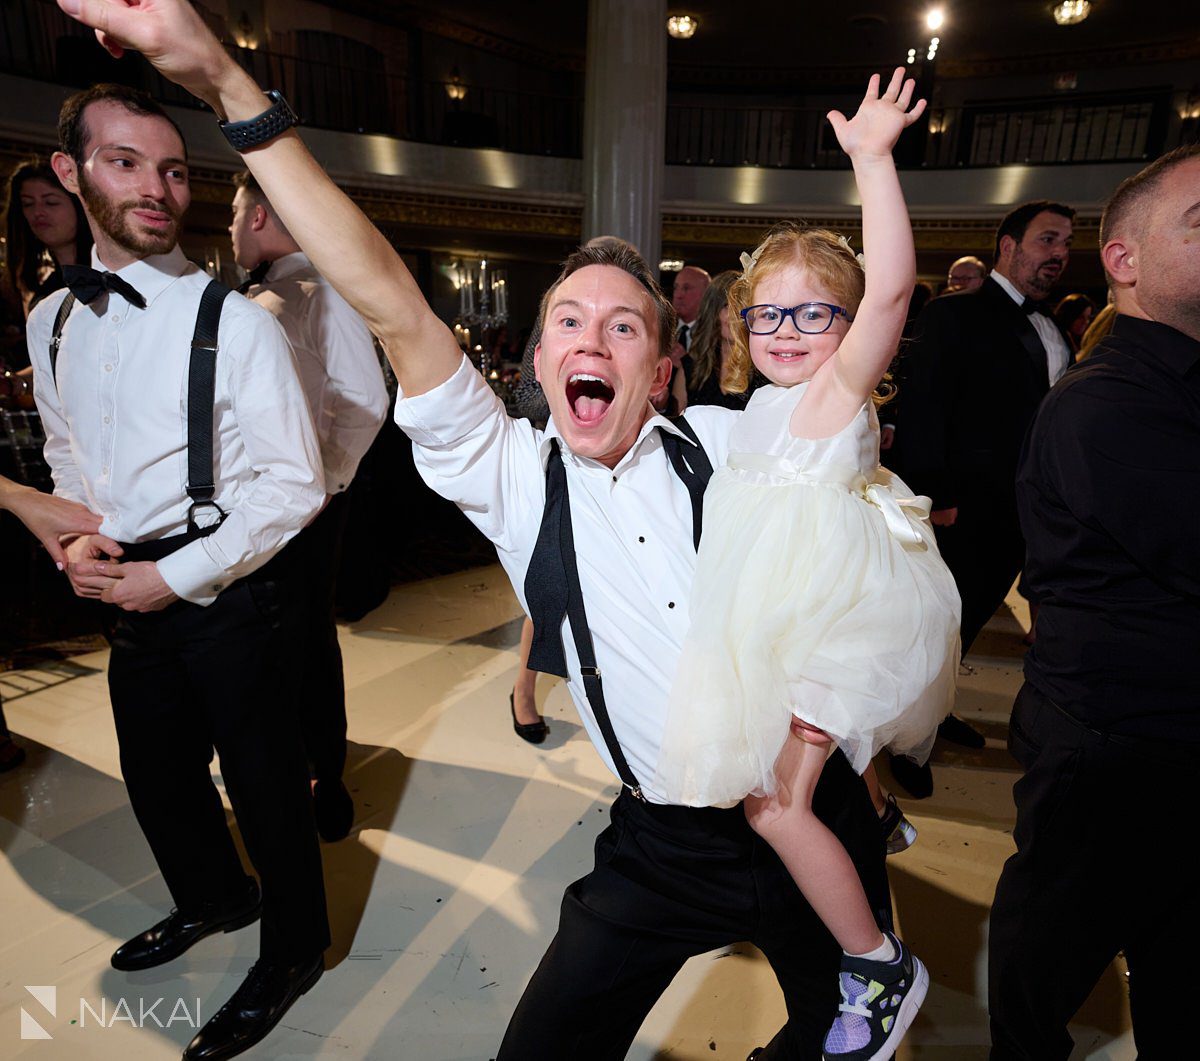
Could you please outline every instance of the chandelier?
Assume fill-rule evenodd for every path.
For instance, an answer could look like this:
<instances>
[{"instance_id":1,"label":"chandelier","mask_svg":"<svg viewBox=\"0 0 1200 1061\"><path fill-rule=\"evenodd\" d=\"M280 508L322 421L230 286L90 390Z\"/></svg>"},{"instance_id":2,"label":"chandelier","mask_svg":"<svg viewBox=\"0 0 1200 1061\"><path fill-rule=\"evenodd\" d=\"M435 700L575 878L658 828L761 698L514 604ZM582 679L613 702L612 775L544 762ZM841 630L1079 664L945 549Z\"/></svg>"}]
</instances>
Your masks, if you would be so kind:
<instances>
[{"instance_id":1,"label":"chandelier","mask_svg":"<svg viewBox=\"0 0 1200 1061\"><path fill-rule=\"evenodd\" d=\"M678 39L690 39L695 33L698 27L698 21L694 16L683 14L669 17L667 23L668 32L671 37Z\"/></svg>"},{"instance_id":2,"label":"chandelier","mask_svg":"<svg viewBox=\"0 0 1200 1061\"><path fill-rule=\"evenodd\" d=\"M1058 25L1074 25L1083 21L1089 16L1091 4L1088 0L1065 0L1053 7L1053 17Z\"/></svg>"}]
</instances>

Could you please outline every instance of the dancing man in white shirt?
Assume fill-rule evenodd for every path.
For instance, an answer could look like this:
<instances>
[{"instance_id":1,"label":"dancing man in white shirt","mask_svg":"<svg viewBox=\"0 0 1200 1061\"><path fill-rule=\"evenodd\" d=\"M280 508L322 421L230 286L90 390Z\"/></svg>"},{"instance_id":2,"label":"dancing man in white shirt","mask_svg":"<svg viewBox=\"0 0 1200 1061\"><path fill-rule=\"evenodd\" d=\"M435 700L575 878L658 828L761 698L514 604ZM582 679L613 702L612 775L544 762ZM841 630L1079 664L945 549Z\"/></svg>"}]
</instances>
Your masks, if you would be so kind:
<instances>
[{"instance_id":1,"label":"dancing man in white shirt","mask_svg":"<svg viewBox=\"0 0 1200 1061\"><path fill-rule=\"evenodd\" d=\"M243 155L282 219L316 266L359 312L384 344L402 391L395 418L414 441L417 464L426 481L457 504L495 542L501 562L536 623L534 668L559 667L595 747L625 785L611 812L612 822L597 841L595 869L566 889L558 933L525 991L498 1053L501 1061L553 1058L606 1061L624 1058L643 1018L688 957L744 939L759 945L776 971L787 1002L789 1022L757 1057L771 1060L815 1057L836 1011L839 950L770 849L752 833L740 807L725 810L668 805L652 787L669 691L686 627L705 468L723 463L736 412L708 406L675 423L655 414L648 397L668 380L676 314L639 255L600 248L579 250L545 298L537 369L552 415L545 432L511 418L431 308L389 242L330 180L288 125L295 119L277 93L269 97L231 59L184 0L130 7L117 0L58 0L60 7L96 28L114 55L135 47L163 73L209 103L232 127L247 131ZM824 769L813 805L854 858L874 907L887 917L883 837L864 785L837 754ZM578 616L581 601L587 613L581 627L562 614Z\"/></svg>"},{"instance_id":2,"label":"dancing man in white shirt","mask_svg":"<svg viewBox=\"0 0 1200 1061\"><path fill-rule=\"evenodd\" d=\"M329 936L320 856L287 646L296 616L292 575L274 556L315 515L325 497L321 456L308 407L284 332L269 313L210 281L177 247L178 230L190 200L185 144L177 127L147 95L120 86L100 85L69 98L60 113L60 146L51 163L67 189L81 198L95 241L91 266L72 267L67 289L45 299L28 319L28 340L56 492L102 515L101 536L81 535L67 546L68 574L77 593L121 608L111 651L109 683L123 774L135 813L176 906L168 917L118 948L111 963L125 972L170 962L205 936L261 920L260 958L234 995L197 1034L183 1056L210 1061L238 1054L266 1035L294 1000L320 977ZM214 748L243 840L261 884L245 874L209 771Z\"/></svg>"},{"instance_id":3,"label":"dancing man in white shirt","mask_svg":"<svg viewBox=\"0 0 1200 1061\"><path fill-rule=\"evenodd\" d=\"M251 274L243 293L273 314L289 338L317 429L328 497L323 510L288 549L300 554L305 576L301 583L308 614L294 643L296 664L301 674L299 708L308 758L314 781L314 807L318 831L327 842L347 836L353 823L353 801L343 781L347 727L343 670L334 614L335 583L348 508L347 493L360 461L377 434L387 413L388 395L372 337L361 318L313 266L281 221L251 173L236 174L230 233L236 262Z\"/></svg>"}]
</instances>

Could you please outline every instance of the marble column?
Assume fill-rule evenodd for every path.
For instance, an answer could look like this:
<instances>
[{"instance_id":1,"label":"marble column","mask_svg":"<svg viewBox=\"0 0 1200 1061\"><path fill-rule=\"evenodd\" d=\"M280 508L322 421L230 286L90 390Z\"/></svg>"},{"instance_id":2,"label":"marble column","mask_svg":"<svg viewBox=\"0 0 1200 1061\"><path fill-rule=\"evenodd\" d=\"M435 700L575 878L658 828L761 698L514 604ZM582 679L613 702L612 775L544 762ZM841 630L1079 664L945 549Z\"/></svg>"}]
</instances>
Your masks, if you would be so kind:
<instances>
[{"instance_id":1,"label":"marble column","mask_svg":"<svg viewBox=\"0 0 1200 1061\"><path fill-rule=\"evenodd\" d=\"M585 88L583 239L612 234L628 240L638 248L656 274L661 248L661 201L663 181L666 108L666 0L589 0Z\"/></svg>"}]
</instances>

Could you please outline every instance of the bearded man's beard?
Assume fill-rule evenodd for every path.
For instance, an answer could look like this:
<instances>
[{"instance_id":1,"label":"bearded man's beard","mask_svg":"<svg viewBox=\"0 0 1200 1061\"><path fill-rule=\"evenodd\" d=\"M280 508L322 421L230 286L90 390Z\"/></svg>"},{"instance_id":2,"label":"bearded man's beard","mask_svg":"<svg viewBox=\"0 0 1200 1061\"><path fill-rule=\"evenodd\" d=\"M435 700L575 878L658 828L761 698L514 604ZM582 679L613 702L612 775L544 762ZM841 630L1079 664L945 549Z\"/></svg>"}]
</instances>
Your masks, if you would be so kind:
<instances>
[{"instance_id":1,"label":"bearded man's beard","mask_svg":"<svg viewBox=\"0 0 1200 1061\"><path fill-rule=\"evenodd\" d=\"M89 214L103 233L124 250L141 257L169 252L177 243L181 218L165 203L138 200L117 202L109 201L91 182L81 166L77 171L81 198ZM130 220L130 212L136 209L152 210L170 215L171 222L168 228L160 232L136 230Z\"/></svg>"}]
</instances>

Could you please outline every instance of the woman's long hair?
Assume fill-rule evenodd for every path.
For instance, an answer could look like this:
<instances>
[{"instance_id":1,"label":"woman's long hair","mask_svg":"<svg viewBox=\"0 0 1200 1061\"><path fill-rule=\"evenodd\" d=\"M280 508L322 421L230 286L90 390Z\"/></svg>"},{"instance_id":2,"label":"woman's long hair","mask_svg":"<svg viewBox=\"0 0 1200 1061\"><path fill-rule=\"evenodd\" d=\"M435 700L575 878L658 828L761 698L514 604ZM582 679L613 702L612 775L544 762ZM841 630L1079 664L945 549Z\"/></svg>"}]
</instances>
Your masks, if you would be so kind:
<instances>
[{"instance_id":1,"label":"woman's long hair","mask_svg":"<svg viewBox=\"0 0 1200 1061\"><path fill-rule=\"evenodd\" d=\"M720 373L721 326L720 314L721 308L728 308L728 291L740 274L735 270L726 270L713 277L702 298L692 340L687 351L693 362L687 390L694 392L700 389L714 373ZM734 326L731 318L730 329Z\"/></svg>"},{"instance_id":2,"label":"woman's long hair","mask_svg":"<svg viewBox=\"0 0 1200 1061\"><path fill-rule=\"evenodd\" d=\"M38 180L60 190L73 204L76 216L76 263L85 264L89 261L92 245L91 233L79 199L65 190L47 160L35 157L20 162L9 175L4 209L7 246L3 278L3 294L22 307L26 297L37 290L41 281L40 272L50 251L32 232L21 205L21 194L24 184L31 180Z\"/></svg>"}]
</instances>

